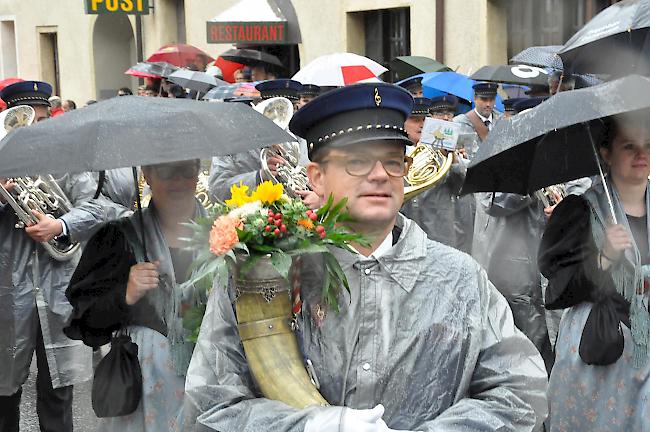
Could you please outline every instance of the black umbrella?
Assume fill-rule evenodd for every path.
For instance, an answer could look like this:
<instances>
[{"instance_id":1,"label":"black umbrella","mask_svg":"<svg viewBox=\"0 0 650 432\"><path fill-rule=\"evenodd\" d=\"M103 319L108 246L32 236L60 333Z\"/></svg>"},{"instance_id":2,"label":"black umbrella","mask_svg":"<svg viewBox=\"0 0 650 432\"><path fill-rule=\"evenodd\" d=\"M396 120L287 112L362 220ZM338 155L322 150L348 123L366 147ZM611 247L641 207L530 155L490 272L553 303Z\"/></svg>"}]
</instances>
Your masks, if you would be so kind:
<instances>
[{"instance_id":1,"label":"black umbrella","mask_svg":"<svg viewBox=\"0 0 650 432\"><path fill-rule=\"evenodd\" d=\"M525 49L514 56L510 59L509 63L515 65L517 64L533 66L558 70L562 70L563 68L562 60L557 54L562 47L561 45L553 45L549 46L533 46Z\"/></svg>"},{"instance_id":2,"label":"black umbrella","mask_svg":"<svg viewBox=\"0 0 650 432\"><path fill-rule=\"evenodd\" d=\"M251 66L255 66L261 63L264 64L274 66L284 67L284 66L278 57L261 51L250 49L230 49L220 55L223 59Z\"/></svg>"},{"instance_id":3,"label":"black umbrella","mask_svg":"<svg viewBox=\"0 0 650 432\"><path fill-rule=\"evenodd\" d=\"M183 69L179 69L168 76L168 80L181 86L201 93L205 93L212 88L220 86L229 85L229 83L204 72L200 72Z\"/></svg>"},{"instance_id":4,"label":"black umbrella","mask_svg":"<svg viewBox=\"0 0 650 432\"><path fill-rule=\"evenodd\" d=\"M238 153L276 143L289 141L293 138L270 120L244 104L213 103L182 99L154 98L129 96L113 98L27 127L14 130L0 142L0 177L18 177L27 175L68 172L100 171L116 168L160 163Z\"/></svg>"},{"instance_id":5,"label":"black umbrella","mask_svg":"<svg viewBox=\"0 0 650 432\"><path fill-rule=\"evenodd\" d=\"M403 80L416 75L429 72L441 72L452 71L452 69L432 58L421 56L398 56L391 60L389 68L395 75L396 81Z\"/></svg>"},{"instance_id":6,"label":"black umbrella","mask_svg":"<svg viewBox=\"0 0 650 432\"><path fill-rule=\"evenodd\" d=\"M544 86L548 85L548 72L541 68L533 66L523 65L494 65L492 66L485 66L476 71L470 78L477 81L483 81L501 83L506 83L530 86Z\"/></svg>"},{"instance_id":7,"label":"black umbrella","mask_svg":"<svg viewBox=\"0 0 650 432\"><path fill-rule=\"evenodd\" d=\"M622 76L632 73L646 73L650 70L648 63L650 55L650 35L648 31L650 24L650 0L623 0L603 10L590 21L571 38L558 53L562 59L565 69L573 73L585 73L608 74L615 76Z\"/></svg>"},{"instance_id":8,"label":"black umbrella","mask_svg":"<svg viewBox=\"0 0 650 432\"><path fill-rule=\"evenodd\" d=\"M606 128L602 118L618 114L650 108L650 78L632 75L614 81L583 89L559 93L527 112L497 122L468 168L462 193L501 191L522 194L529 194L544 187L583 177L602 174L596 155L595 143L602 142Z\"/></svg>"}]
</instances>

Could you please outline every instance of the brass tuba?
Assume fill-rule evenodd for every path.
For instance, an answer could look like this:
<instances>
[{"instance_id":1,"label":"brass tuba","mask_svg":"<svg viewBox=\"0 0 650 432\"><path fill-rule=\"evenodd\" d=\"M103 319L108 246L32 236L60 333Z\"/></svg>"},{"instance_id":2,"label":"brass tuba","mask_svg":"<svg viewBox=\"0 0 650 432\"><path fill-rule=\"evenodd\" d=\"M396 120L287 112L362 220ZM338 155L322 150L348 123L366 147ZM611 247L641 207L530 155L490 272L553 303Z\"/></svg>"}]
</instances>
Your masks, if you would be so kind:
<instances>
[{"instance_id":1,"label":"brass tuba","mask_svg":"<svg viewBox=\"0 0 650 432\"><path fill-rule=\"evenodd\" d=\"M263 177L274 182L283 184L288 195L294 198L299 196L294 191L299 191L310 190L309 183L305 168L299 164L300 156L300 144L296 141L277 144L262 149L260 153L260 158L262 167ZM273 121L282 129L287 130L290 121L294 111L292 102L286 98L280 97L275 97L263 101L254 107L254 109ZM273 175L268 166L268 159L272 157L283 159L283 163L277 167L277 175Z\"/></svg>"},{"instance_id":2,"label":"brass tuba","mask_svg":"<svg viewBox=\"0 0 650 432\"><path fill-rule=\"evenodd\" d=\"M404 200L408 200L438 184L448 173L452 165L454 153L450 152L445 156L442 151L431 146L420 142L416 146L410 155L414 159L412 164L404 178L409 185L404 188Z\"/></svg>"},{"instance_id":3,"label":"brass tuba","mask_svg":"<svg viewBox=\"0 0 650 432\"><path fill-rule=\"evenodd\" d=\"M48 175L8 179L15 183L11 191L0 185L0 195L13 209L19 219L15 227L19 229L38 222L32 211L38 211L55 219L70 211L72 205L52 176ZM15 128L27 126L33 123L35 117L35 113L32 107L24 105L8 109L0 114L0 139ZM66 261L71 259L80 246L78 243L71 243L62 239L53 239L41 244L51 257L58 261Z\"/></svg>"}]
</instances>

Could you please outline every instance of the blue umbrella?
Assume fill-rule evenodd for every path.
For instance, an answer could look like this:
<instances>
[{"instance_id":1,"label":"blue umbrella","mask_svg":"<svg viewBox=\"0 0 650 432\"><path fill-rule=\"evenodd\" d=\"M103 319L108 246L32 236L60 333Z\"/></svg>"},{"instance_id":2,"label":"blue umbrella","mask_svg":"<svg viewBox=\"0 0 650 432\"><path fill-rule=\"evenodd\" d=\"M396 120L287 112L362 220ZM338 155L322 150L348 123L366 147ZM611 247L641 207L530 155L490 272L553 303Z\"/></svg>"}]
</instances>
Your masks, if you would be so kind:
<instances>
[{"instance_id":1,"label":"blue umbrella","mask_svg":"<svg viewBox=\"0 0 650 432\"><path fill-rule=\"evenodd\" d=\"M422 79L423 93L425 97L435 97L437 92L441 92L454 95L461 99L470 103L473 101L473 85L477 82L464 75L456 72L440 72L436 73L429 73ZM499 112L504 110L501 98L498 94L496 100L496 108Z\"/></svg>"}]
</instances>

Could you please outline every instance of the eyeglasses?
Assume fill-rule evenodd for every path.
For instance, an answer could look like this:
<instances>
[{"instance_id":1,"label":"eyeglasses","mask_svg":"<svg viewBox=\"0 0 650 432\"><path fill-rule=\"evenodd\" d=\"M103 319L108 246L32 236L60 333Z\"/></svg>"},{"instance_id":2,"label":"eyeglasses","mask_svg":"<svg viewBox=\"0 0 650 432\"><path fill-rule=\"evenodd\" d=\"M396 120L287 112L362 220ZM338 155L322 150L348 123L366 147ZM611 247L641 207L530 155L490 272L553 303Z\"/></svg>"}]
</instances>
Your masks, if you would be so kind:
<instances>
[{"instance_id":1,"label":"eyeglasses","mask_svg":"<svg viewBox=\"0 0 650 432\"><path fill-rule=\"evenodd\" d=\"M353 155L347 156L330 156L319 163L327 163L333 160L341 161L344 166L346 171L349 175L361 177L369 175L379 161L388 175L392 177L403 177L408 171L413 161L412 157L404 156L398 156L381 158L373 157L368 157Z\"/></svg>"},{"instance_id":2,"label":"eyeglasses","mask_svg":"<svg viewBox=\"0 0 650 432\"><path fill-rule=\"evenodd\" d=\"M153 168L159 178L163 180L168 180L173 179L175 175L179 175L185 179L192 179L197 177L199 170L199 165L162 165L154 166Z\"/></svg>"}]
</instances>

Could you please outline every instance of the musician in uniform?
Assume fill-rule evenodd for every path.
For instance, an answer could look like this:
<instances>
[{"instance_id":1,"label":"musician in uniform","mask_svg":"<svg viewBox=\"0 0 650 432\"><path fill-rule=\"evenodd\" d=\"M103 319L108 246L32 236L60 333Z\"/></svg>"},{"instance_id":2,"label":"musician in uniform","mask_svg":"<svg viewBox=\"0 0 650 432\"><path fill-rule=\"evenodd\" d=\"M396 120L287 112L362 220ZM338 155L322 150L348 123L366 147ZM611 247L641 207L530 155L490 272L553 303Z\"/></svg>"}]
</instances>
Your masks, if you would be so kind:
<instances>
[{"instance_id":1,"label":"musician in uniform","mask_svg":"<svg viewBox=\"0 0 650 432\"><path fill-rule=\"evenodd\" d=\"M397 83L396 84L408 91L414 98L419 97L423 97L422 76L415 76L403 80Z\"/></svg>"},{"instance_id":2,"label":"musician in uniform","mask_svg":"<svg viewBox=\"0 0 650 432\"><path fill-rule=\"evenodd\" d=\"M38 222L21 230L14 226L20 221L11 205L3 199L0 203L0 298L0 365L0 432L18 432L22 387L28 377L30 365L35 351L38 372L36 380L37 410L41 431L63 432L72 431L72 385L91 378L91 350L80 342L68 339L61 331L68 321L72 309L64 293L82 251L77 250L65 261L57 261L39 244L57 238L74 242L82 240L101 221L101 217L75 207L93 197L96 187L94 179L88 173L75 175L65 174L55 180L73 205L72 210L56 219L35 211ZM52 87L47 83L35 81L24 81L5 87L0 95L10 108L22 105L32 106L36 113L35 122L47 119L49 103ZM15 185L11 180L0 179L3 187L11 192Z\"/></svg>"},{"instance_id":3,"label":"musician in uniform","mask_svg":"<svg viewBox=\"0 0 650 432\"><path fill-rule=\"evenodd\" d=\"M478 264L467 255L430 239L415 223L398 213L403 201L403 176L410 165L404 149L411 144L402 127L413 106L412 97L400 87L384 83L364 83L341 88L318 97L294 116L289 129L307 140L311 162L307 169L315 191L324 196L332 195L335 201L347 198L347 207L355 222L349 228L370 238L370 246L353 245L355 252L340 249L332 250L350 283L350 294L343 288L338 298L340 312L319 313L322 266L320 255L313 255L314 265L302 266L303 305L295 320L302 352L310 360L320 384L320 392L332 406L311 406L301 410L261 397L251 377L238 332L233 302L234 291L212 290L186 382L186 396L203 414L198 417L199 429L226 432L243 431L349 432L368 431L506 431L530 431L540 426L547 413L546 376L542 360L531 342L515 327L509 307ZM333 130L345 132L325 138Z\"/></svg>"},{"instance_id":4,"label":"musician in uniform","mask_svg":"<svg viewBox=\"0 0 650 432\"><path fill-rule=\"evenodd\" d=\"M298 110L304 106L320 94L321 90L319 86L312 84L303 84L300 89L298 93L299 99L297 106Z\"/></svg>"},{"instance_id":5,"label":"musician in uniform","mask_svg":"<svg viewBox=\"0 0 650 432\"><path fill-rule=\"evenodd\" d=\"M465 168L463 164L459 164L459 158L454 156L454 162L448 174L440 183L405 202L401 209L401 213L417 223L426 233L429 238L452 247L458 248L455 227L455 199L464 178ZM414 98L414 106L410 115L405 122L405 129L413 145L418 145L425 116L434 115L438 118L450 121L456 108L456 98L452 96L441 96L433 99L421 98ZM440 150L446 156L447 150Z\"/></svg>"},{"instance_id":6,"label":"musician in uniform","mask_svg":"<svg viewBox=\"0 0 650 432\"><path fill-rule=\"evenodd\" d=\"M460 123L476 132L479 138L479 143L484 141L488 134L492 129L496 121L500 119L501 115L495 109L496 98L498 86L496 83L488 82L480 82L473 85L474 95L474 109L464 114L460 114L454 118L454 121Z\"/></svg>"},{"instance_id":7,"label":"musician in uniform","mask_svg":"<svg viewBox=\"0 0 650 432\"><path fill-rule=\"evenodd\" d=\"M241 183L248 186L252 189L264 180L269 180L262 167L260 156L260 148L233 155L213 157L209 179L209 191L213 200L224 201L230 197L230 188ZM287 78L259 83L255 88L260 91L262 100L278 97L285 97L295 104L299 101L298 92L303 86L298 82ZM320 198L311 191L297 191L302 195L304 203L314 209L320 205ZM267 159L267 165L271 174L276 175L278 165L284 162L281 158L273 156ZM303 165L307 162L306 147L302 142L299 164Z\"/></svg>"}]
</instances>

